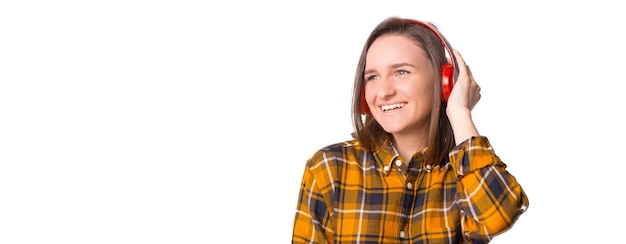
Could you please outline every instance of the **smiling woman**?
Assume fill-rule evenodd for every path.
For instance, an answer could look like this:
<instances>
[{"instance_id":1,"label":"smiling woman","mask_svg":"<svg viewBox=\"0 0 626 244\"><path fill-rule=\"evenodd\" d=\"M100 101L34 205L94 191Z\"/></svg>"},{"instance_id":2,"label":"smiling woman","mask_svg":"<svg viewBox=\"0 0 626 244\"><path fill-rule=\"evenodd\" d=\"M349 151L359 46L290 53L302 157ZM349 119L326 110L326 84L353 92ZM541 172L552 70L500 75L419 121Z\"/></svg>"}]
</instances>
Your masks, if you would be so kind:
<instances>
[{"instance_id":1,"label":"smiling woman","mask_svg":"<svg viewBox=\"0 0 626 244\"><path fill-rule=\"evenodd\" d=\"M317 151L307 162L301 182L292 235L292 243L352 243L356 242L391 243L406 241L413 243L487 243L494 237L511 228L529 204L526 194L513 175L506 170L507 165L496 155L488 139L478 133L471 116L471 110L480 99L480 89L460 54L454 50L449 61L444 53L449 47L433 25L415 20L392 17L384 20L372 31L363 48L359 61L355 78L352 111L354 131L352 140L332 144ZM444 92L450 80L455 88L448 94ZM451 80L448 71L452 71L455 78Z\"/></svg>"},{"instance_id":2,"label":"smiling woman","mask_svg":"<svg viewBox=\"0 0 626 244\"><path fill-rule=\"evenodd\" d=\"M626 19L619 1L526 1L522 4L499 4L495 1L407 1L357 5L350 1L52 1L1 1L0 140L0 243L210 243L216 240L273 243L286 239L323 241L317 234L326 233L330 240L347 240L351 230L355 241L385 240L432 240L447 230L452 233L464 227L495 226L482 213L503 209L508 226L518 214L510 202L525 207L523 193L527 193L533 206L507 231L489 243L615 243L622 239L622 226L609 224L626 217L620 206L625 161L620 157L626 132L625 102L620 73L626 46L609 44L626 42L622 25ZM447 87L434 84L428 126L428 135L421 136L413 148L402 140L403 123L391 119L418 115L419 100L400 88L401 77L416 79L422 64L411 60L373 67L362 48L374 26L390 15L404 15L434 22L461 53L472 71L460 65L453 74L461 74L447 103L436 99ZM402 31L376 33L366 45L367 49L392 35L420 31L419 35L402 35L425 52L431 64L432 79L445 75L438 66L449 54L435 33L406 22ZM499 184L512 192L502 195L502 209L478 200ZM491 181L490 188L473 191L472 178L496 175L506 181ZM458 143L473 131L472 123L493 147L487 147L483 136ZM503 169L500 158L523 186L523 192ZM306 167L315 183L302 179ZM335 142L347 142L321 151L315 151ZM483 95L473 109L471 102L477 94ZM459 222L443 219L443 215L466 220ZM295 201L303 183L302 203ZM366 82L366 66L374 77ZM374 86L381 85L382 95L375 93ZM491 167L480 164L492 159Z\"/></svg>"}]
</instances>

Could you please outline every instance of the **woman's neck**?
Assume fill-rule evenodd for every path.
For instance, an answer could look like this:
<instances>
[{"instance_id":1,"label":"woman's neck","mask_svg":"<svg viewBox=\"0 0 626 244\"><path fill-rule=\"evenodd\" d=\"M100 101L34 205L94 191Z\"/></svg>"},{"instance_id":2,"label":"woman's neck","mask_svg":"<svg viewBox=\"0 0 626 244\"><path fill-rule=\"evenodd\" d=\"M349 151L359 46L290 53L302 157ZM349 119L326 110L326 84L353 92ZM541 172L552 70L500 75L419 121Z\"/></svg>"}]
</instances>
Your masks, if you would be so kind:
<instances>
[{"instance_id":1,"label":"woman's neck","mask_svg":"<svg viewBox=\"0 0 626 244\"><path fill-rule=\"evenodd\" d=\"M428 133L421 133L419 134L393 134L393 142L396 149L401 156L405 160L410 161L415 153L423 150L427 146L428 138Z\"/></svg>"}]
</instances>

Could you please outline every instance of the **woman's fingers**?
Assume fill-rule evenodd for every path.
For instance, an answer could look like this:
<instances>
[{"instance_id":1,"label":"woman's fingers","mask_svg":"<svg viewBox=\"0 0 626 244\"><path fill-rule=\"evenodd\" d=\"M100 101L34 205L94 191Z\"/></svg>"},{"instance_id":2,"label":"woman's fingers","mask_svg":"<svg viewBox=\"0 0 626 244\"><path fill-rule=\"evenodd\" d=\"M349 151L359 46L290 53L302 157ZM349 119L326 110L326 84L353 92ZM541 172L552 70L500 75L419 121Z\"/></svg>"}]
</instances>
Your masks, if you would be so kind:
<instances>
[{"instance_id":1,"label":"woman's fingers","mask_svg":"<svg viewBox=\"0 0 626 244\"><path fill-rule=\"evenodd\" d=\"M461 54L456 50L454 50L454 54L456 58L457 65L459 69L457 72L459 72L459 78L453 89L453 94L455 98L451 99L448 104L450 106L462 106L472 110L477 103L481 97L480 91L480 87L475 80L473 76L470 68L465 62Z\"/></svg>"}]
</instances>

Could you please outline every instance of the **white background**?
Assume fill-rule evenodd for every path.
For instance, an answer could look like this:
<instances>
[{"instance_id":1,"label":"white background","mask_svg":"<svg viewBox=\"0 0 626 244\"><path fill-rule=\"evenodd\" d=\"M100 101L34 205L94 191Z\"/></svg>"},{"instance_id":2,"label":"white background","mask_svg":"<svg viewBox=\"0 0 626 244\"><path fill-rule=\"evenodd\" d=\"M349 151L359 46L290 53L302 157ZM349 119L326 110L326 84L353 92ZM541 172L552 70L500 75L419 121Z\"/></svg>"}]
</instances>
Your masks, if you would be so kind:
<instances>
[{"instance_id":1,"label":"white background","mask_svg":"<svg viewBox=\"0 0 626 244\"><path fill-rule=\"evenodd\" d=\"M623 109L624 62L623 9L617 1L527 1L508 3L493 1L312 1L308 2L288 1L124 1L3 1L0 5L0 243L289 243L300 182L306 160L320 147L350 138L350 100L353 76L360 51L369 32L386 17L397 16L434 22L463 55L482 88L482 99L473 112L479 131L486 136L529 195L530 207L511 230L494 239L493 243L612 243L623 241L624 148Z\"/></svg>"}]
</instances>

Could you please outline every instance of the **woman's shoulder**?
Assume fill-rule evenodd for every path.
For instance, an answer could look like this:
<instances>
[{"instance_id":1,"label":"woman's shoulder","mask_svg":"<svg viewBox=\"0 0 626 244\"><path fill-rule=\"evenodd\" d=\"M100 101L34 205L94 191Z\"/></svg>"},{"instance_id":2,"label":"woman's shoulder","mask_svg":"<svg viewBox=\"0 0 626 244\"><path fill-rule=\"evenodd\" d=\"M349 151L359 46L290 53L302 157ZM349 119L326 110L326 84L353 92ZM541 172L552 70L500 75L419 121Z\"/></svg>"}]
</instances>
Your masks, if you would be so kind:
<instances>
[{"instance_id":1,"label":"woman's shoulder","mask_svg":"<svg viewBox=\"0 0 626 244\"><path fill-rule=\"evenodd\" d=\"M350 139L348 140L342 141L329 144L318 149L311 157L311 161L318 161L324 158L328 159L331 158L343 158L349 156L347 155L352 155L359 152L363 150L358 140L354 139Z\"/></svg>"},{"instance_id":2,"label":"woman's shoulder","mask_svg":"<svg viewBox=\"0 0 626 244\"><path fill-rule=\"evenodd\" d=\"M350 139L348 140L342 141L329 144L317 150L318 154L319 152L326 153L332 153L336 152L341 153L345 152L345 150L350 150L354 149L358 150L362 148L361 147L357 139Z\"/></svg>"},{"instance_id":3,"label":"woman's shoulder","mask_svg":"<svg viewBox=\"0 0 626 244\"><path fill-rule=\"evenodd\" d=\"M328 174L328 169L331 172L336 172L337 170L345 168L344 165L349 164L357 164L362 161L362 157L368 157L366 152L359 143L358 140L352 139L329 144L320 148L311 156L307 162L308 167L314 172L322 174Z\"/></svg>"}]
</instances>

